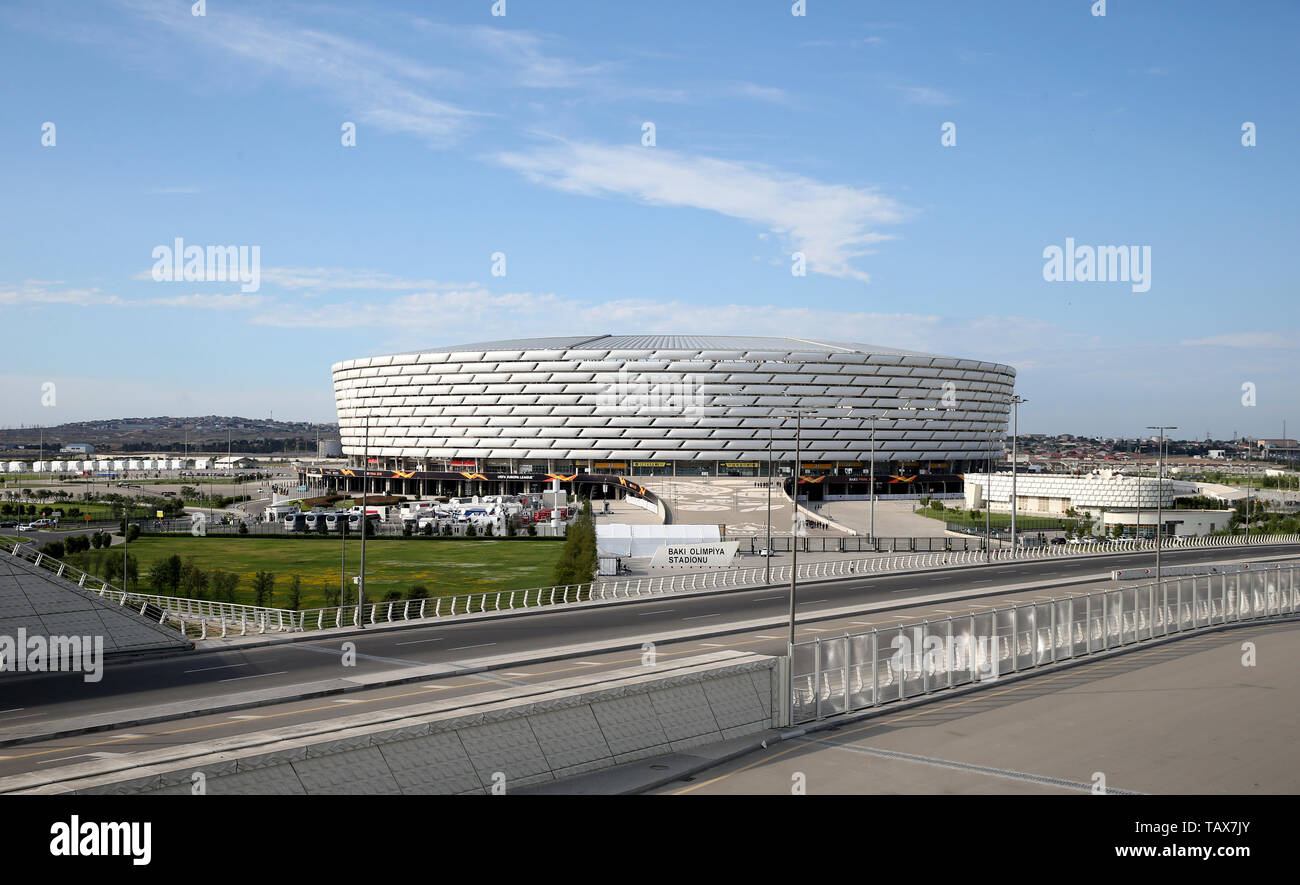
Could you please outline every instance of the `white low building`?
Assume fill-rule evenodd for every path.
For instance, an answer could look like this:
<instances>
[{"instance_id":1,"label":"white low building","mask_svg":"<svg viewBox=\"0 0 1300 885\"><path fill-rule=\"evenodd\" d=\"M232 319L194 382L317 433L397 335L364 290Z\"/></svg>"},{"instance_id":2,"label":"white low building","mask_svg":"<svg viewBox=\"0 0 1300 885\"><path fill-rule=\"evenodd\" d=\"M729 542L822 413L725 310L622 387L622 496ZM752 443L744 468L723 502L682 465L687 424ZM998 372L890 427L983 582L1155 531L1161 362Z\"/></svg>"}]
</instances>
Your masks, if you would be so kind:
<instances>
[{"instance_id":1,"label":"white low building","mask_svg":"<svg viewBox=\"0 0 1300 885\"><path fill-rule=\"evenodd\" d=\"M1140 523L1143 537L1153 537L1158 520L1164 526L1163 533L1166 537L1199 536L1226 529L1233 510L1166 510L1143 509L1140 514ZM1139 514L1136 510L1108 511L1100 515L1104 532L1108 535L1112 534L1111 526L1122 525L1122 533L1130 538L1134 535L1134 528L1138 523Z\"/></svg>"},{"instance_id":2,"label":"white low building","mask_svg":"<svg viewBox=\"0 0 1300 885\"><path fill-rule=\"evenodd\" d=\"M1079 476L1064 474L1016 475L1017 513L1050 516L1064 515L1067 511L1105 508L1110 509L1172 507L1174 496L1173 480L1127 475L1112 471L1101 471ZM1012 476L1010 472L993 473L965 473L965 505L967 509L981 509L987 504L993 512L1009 512L1011 508Z\"/></svg>"}]
</instances>

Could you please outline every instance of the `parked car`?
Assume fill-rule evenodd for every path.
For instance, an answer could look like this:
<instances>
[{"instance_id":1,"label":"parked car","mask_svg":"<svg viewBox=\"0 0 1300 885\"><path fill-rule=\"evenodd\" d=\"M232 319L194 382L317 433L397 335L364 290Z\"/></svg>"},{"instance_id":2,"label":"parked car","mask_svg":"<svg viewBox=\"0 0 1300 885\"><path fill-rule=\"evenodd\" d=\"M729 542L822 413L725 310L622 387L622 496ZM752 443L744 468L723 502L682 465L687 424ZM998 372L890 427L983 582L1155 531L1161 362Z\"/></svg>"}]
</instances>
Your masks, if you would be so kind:
<instances>
[{"instance_id":1,"label":"parked car","mask_svg":"<svg viewBox=\"0 0 1300 885\"><path fill-rule=\"evenodd\" d=\"M0 521L0 529L9 528L17 528L18 524L17 521L7 520L5 521Z\"/></svg>"},{"instance_id":2,"label":"parked car","mask_svg":"<svg viewBox=\"0 0 1300 885\"><path fill-rule=\"evenodd\" d=\"M21 524L17 526L17 531L24 532L33 531L34 527L30 524Z\"/></svg>"}]
</instances>

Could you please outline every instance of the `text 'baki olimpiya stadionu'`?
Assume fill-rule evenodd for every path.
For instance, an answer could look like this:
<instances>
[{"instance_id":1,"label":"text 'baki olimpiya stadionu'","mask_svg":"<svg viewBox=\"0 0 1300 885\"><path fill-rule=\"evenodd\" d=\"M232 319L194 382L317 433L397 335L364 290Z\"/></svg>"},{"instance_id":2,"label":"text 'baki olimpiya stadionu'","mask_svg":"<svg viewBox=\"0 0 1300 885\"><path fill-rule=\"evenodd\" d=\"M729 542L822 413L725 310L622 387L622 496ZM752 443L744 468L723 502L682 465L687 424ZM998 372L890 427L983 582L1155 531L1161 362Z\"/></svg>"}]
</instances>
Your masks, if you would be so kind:
<instances>
[{"instance_id":1,"label":"text 'baki olimpiya stadionu'","mask_svg":"<svg viewBox=\"0 0 1300 885\"><path fill-rule=\"evenodd\" d=\"M506 340L342 361L332 369L346 467L308 470L307 481L324 488L359 492L364 473L368 491L421 496L444 494L511 494L541 490L557 475L566 483L609 482L608 477L689 476L769 476L790 476L798 423L802 472L810 494L868 494L874 437L876 494L960 493L962 473L983 468L991 457L1000 457L1014 389L1015 369L995 363L856 344L792 338L697 335L633 335Z\"/></svg>"}]
</instances>

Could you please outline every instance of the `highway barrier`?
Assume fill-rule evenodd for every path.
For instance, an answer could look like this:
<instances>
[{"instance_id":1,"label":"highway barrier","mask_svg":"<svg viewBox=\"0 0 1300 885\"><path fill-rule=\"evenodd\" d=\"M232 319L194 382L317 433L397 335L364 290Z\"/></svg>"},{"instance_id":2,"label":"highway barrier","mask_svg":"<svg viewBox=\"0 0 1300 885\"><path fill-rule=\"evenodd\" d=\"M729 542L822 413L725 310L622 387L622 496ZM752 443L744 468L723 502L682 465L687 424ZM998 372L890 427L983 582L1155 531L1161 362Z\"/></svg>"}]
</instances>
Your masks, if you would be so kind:
<instances>
[{"instance_id":1,"label":"highway barrier","mask_svg":"<svg viewBox=\"0 0 1300 885\"><path fill-rule=\"evenodd\" d=\"M649 577L605 579L589 583L395 601L367 601L362 607L355 604L303 610L290 610L182 597L168 597L123 590L60 561L37 552L35 543L0 540L0 552L22 557L62 577L200 639L278 632L298 632L399 622L433 620L460 615L511 611L597 601L615 601L670 595L676 593L789 583L791 566L773 566L769 574L765 566ZM1155 550L1153 540L1134 544L1053 545L1024 548L876 556L801 564L798 569L799 581L847 578L973 564L1070 558L1075 556ZM1180 549L1300 544L1300 535L1209 536L1166 547L1171 550Z\"/></svg>"},{"instance_id":2,"label":"highway barrier","mask_svg":"<svg viewBox=\"0 0 1300 885\"><path fill-rule=\"evenodd\" d=\"M1075 594L1044 602L1033 602L828 638L819 638L794 644L791 671L791 725L874 707L968 684L993 682L1006 675L1193 630L1300 613L1300 586L1295 565L1271 564L1268 568L1225 574L1171 577L1145 585Z\"/></svg>"}]
</instances>

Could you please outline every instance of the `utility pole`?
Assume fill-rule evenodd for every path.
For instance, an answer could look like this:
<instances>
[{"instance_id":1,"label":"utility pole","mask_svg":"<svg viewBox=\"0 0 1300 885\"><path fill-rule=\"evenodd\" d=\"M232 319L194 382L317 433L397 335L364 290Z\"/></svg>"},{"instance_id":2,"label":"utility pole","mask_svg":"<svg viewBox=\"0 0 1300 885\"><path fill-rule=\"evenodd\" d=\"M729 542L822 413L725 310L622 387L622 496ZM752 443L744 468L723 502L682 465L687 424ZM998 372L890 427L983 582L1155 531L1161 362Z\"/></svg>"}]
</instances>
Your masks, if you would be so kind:
<instances>
[{"instance_id":1,"label":"utility pole","mask_svg":"<svg viewBox=\"0 0 1300 885\"><path fill-rule=\"evenodd\" d=\"M1156 555L1156 580L1160 581L1161 575L1162 522L1163 461L1164 437L1165 430L1177 429L1177 426L1162 425L1160 426L1148 426L1148 429L1155 429L1160 431L1158 456L1157 495Z\"/></svg>"}]
</instances>

